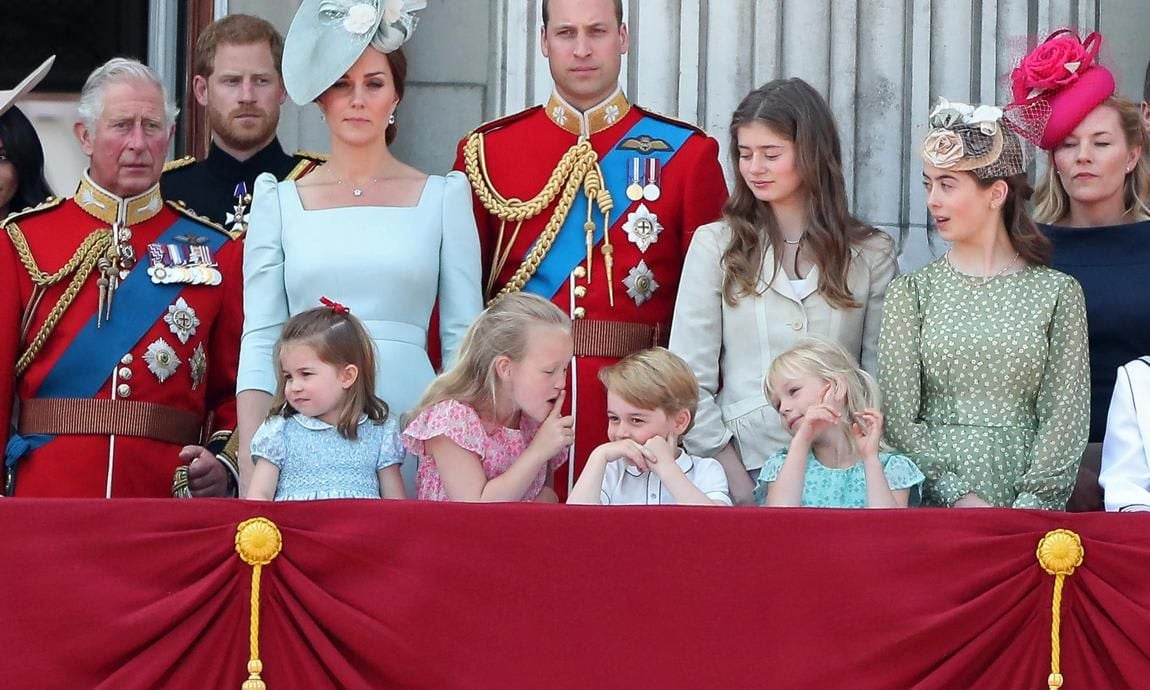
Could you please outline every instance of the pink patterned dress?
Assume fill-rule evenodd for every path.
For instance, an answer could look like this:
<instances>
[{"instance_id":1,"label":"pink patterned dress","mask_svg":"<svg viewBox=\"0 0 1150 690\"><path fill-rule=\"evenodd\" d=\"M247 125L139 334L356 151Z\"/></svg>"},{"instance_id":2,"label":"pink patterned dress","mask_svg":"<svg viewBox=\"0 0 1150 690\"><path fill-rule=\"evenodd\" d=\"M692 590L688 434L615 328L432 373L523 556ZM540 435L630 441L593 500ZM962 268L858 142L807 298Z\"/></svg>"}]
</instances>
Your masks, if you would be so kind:
<instances>
[{"instance_id":1,"label":"pink patterned dress","mask_svg":"<svg viewBox=\"0 0 1150 690\"><path fill-rule=\"evenodd\" d=\"M477 412L470 406L455 400L446 400L429 407L407 425L401 436L405 447L420 460L417 475L417 497L421 500L449 501L434 459L426 452L425 441L440 436L446 437L462 448L479 456L486 478L490 480L504 473L529 445L539 427L539 423L523 415L520 430L500 426L493 429L483 423ZM546 476L567 461L568 454L566 449L550 459L532 483L521 500L533 501L544 487Z\"/></svg>"}]
</instances>

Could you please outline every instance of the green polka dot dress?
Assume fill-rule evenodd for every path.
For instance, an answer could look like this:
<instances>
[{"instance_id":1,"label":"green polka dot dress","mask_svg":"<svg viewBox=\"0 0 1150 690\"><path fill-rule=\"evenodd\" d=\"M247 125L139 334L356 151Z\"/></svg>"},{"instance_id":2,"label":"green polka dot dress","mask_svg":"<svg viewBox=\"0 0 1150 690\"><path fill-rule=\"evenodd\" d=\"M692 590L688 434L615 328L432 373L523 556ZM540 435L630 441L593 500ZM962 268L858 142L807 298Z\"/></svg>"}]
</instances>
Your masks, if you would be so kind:
<instances>
[{"instance_id":1,"label":"green polka dot dress","mask_svg":"<svg viewBox=\"0 0 1150 690\"><path fill-rule=\"evenodd\" d=\"M1083 291L1073 278L1047 267L1035 266L985 282L958 274L943 258L892 282L886 297L879 343L880 380L884 401L887 442L913 459L925 474L924 505L949 506L971 492L996 506L1063 510L1074 484L1089 428L1089 360Z\"/></svg>"}]
</instances>

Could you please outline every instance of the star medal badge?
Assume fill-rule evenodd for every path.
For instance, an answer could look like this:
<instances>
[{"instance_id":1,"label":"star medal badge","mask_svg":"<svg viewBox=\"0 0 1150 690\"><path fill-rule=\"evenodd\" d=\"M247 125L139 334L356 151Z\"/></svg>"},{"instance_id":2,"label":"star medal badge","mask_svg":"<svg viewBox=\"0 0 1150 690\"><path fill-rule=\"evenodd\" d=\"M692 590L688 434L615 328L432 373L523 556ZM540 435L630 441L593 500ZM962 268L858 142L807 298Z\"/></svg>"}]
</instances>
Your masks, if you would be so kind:
<instances>
[{"instance_id":1,"label":"star medal badge","mask_svg":"<svg viewBox=\"0 0 1150 690\"><path fill-rule=\"evenodd\" d=\"M196 332L197 328L201 323L194 309L180 296L173 305L168 306L167 314L163 318L164 322L168 324L171 332L185 345Z\"/></svg>"},{"instance_id":2,"label":"star medal badge","mask_svg":"<svg viewBox=\"0 0 1150 690\"><path fill-rule=\"evenodd\" d=\"M654 291L658 289L659 285L655 279L653 273L642 259L639 264L630 270L623 282L627 289L627 293L635 302L638 307L650 299Z\"/></svg>"},{"instance_id":3,"label":"star medal badge","mask_svg":"<svg viewBox=\"0 0 1150 690\"><path fill-rule=\"evenodd\" d=\"M657 242L659 235L663 230L656 214L650 212L645 204L640 204L636 211L628 214L627 219L623 226L629 240L637 246L641 253L645 253L651 245Z\"/></svg>"},{"instance_id":4,"label":"star medal badge","mask_svg":"<svg viewBox=\"0 0 1150 690\"><path fill-rule=\"evenodd\" d=\"M147 348L143 357L150 372L162 383L173 375L181 363L174 349L167 342L160 338L151 343Z\"/></svg>"}]
</instances>

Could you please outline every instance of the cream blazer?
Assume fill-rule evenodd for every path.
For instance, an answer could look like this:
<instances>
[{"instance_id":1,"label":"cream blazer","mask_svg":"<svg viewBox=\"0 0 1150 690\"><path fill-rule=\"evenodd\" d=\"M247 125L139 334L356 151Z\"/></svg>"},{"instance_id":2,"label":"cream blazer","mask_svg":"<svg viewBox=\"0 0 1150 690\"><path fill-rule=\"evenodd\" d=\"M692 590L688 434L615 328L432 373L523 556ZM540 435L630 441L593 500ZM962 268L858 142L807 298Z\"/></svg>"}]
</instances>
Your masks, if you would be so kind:
<instances>
[{"instance_id":1,"label":"cream blazer","mask_svg":"<svg viewBox=\"0 0 1150 690\"><path fill-rule=\"evenodd\" d=\"M711 458L732 440L747 470L758 470L768 456L790 443L790 437L764 393L764 376L772 360L807 335L818 335L837 342L860 360L863 368L874 375L877 371L877 345L885 291L898 271L893 240L883 232L853 247L848 276L849 290L862 307L844 310L832 308L817 291L818 268L808 274L808 287L797 295L784 271L779 269L768 286L764 281L771 276L774 263L773 250L767 249L759 284L760 296L740 299L733 308L724 301L722 291L724 272L719 262L732 234L725 220L700 227L694 235L685 260L673 318L669 348L687 361L699 380L699 402L694 425L682 441L688 453Z\"/></svg>"},{"instance_id":2,"label":"cream blazer","mask_svg":"<svg viewBox=\"0 0 1150 690\"><path fill-rule=\"evenodd\" d=\"M1109 410L1103 445L1099 482L1103 489L1106 511L1150 511L1150 357L1143 357L1119 368Z\"/></svg>"}]
</instances>

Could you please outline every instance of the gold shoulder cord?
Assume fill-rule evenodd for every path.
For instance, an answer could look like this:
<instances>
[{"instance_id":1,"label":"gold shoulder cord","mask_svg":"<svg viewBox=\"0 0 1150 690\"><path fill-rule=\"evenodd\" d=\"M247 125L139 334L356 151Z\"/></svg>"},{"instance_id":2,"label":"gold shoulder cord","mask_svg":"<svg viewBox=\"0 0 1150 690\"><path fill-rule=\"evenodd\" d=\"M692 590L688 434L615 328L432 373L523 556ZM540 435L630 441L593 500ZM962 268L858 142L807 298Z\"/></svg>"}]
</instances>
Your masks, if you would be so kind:
<instances>
[{"instance_id":1,"label":"gold shoulder cord","mask_svg":"<svg viewBox=\"0 0 1150 690\"><path fill-rule=\"evenodd\" d=\"M15 223L8 223L6 229L20 260L27 271L35 287L22 319L22 337L26 337L36 310L48 288L60 282L71 275L71 279L66 289L49 313L45 321L16 363L15 376L21 376L43 347L47 339L59 322L64 313L71 305L88 276L96 266L97 262L112 246L112 235L109 229L97 230L88 235L65 265L53 274L44 273L37 264L24 236Z\"/></svg>"},{"instance_id":2,"label":"gold shoulder cord","mask_svg":"<svg viewBox=\"0 0 1150 690\"><path fill-rule=\"evenodd\" d=\"M486 210L501 221L493 258L486 294L491 295L496 281L506 262L524 221L536 217L558 197L554 212L532 248L513 276L488 303L492 303L504 295L520 291L535 273L552 245L569 212L576 195L582 186L589 200L597 203L605 218L611 207L610 194L603 187L597 156L589 141L584 140L574 145L562 156L544 187L535 197L526 201L504 197L496 190L487 170L483 134L473 132L464 146L465 172L474 191ZM506 221L514 221L516 226L509 239L504 243ZM609 241L605 241L604 252L610 272ZM591 208L589 204L588 219L592 234L594 226L590 221ZM588 242L590 260L590 238Z\"/></svg>"}]
</instances>

